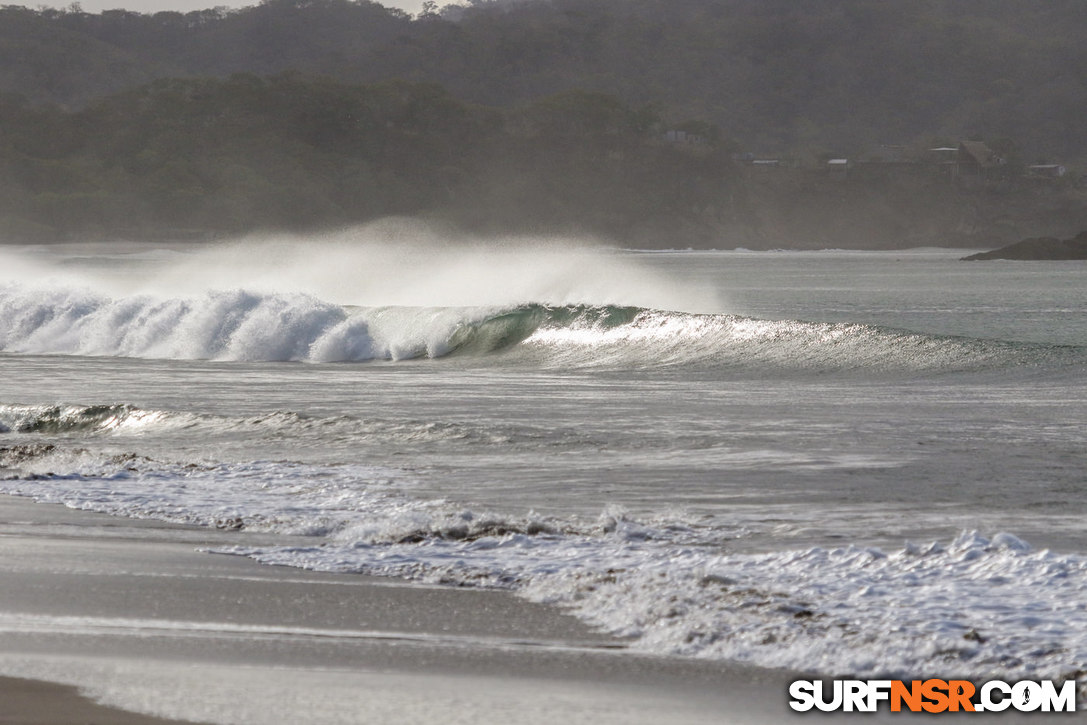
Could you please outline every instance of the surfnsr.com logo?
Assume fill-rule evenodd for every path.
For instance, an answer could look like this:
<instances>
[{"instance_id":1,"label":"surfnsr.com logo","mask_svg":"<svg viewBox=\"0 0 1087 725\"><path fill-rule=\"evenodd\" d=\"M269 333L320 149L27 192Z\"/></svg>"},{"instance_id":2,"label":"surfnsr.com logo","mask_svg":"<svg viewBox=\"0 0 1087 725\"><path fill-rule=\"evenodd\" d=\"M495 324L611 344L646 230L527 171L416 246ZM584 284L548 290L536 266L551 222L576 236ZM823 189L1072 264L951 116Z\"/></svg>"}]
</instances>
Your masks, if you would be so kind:
<instances>
[{"instance_id":1,"label":"surfnsr.com logo","mask_svg":"<svg viewBox=\"0 0 1087 725\"><path fill-rule=\"evenodd\" d=\"M1009 709L1021 712L1073 712L1076 708L1076 682L1072 680L1059 683L1052 681L1021 681L1017 682L989 681L978 686L966 680L929 679L908 681L892 680L798 680L790 684L789 691L791 709L802 712L812 711L874 712L886 705L891 712L1001 712Z\"/></svg>"}]
</instances>

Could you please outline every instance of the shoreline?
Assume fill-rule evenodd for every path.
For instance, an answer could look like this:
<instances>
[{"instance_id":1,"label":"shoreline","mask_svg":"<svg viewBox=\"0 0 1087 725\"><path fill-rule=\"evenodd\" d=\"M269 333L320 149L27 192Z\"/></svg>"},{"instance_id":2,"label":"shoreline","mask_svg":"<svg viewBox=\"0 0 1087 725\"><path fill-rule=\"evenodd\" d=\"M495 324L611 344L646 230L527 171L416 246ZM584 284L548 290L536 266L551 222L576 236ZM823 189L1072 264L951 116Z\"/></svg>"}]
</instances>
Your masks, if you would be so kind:
<instances>
[{"instance_id":1,"label":"shoreline","mask_svg":"<svg viewBox=\"0 0 1087 725\"><path fill-rule=\"evenodd\" d=\"M161 725L180 724L184 721L162 719L99 705L78 693L77 688L44 681L5 677L0 677L0 721L6 725L72 725L76 723L107 723L111 725Z\"/></svg>"},{"instance_id":2,"label":"shoreline","mask_svg":"<svg viewBox=\"0 0 1087 725\"><path fill-rule=\"evenodd\" d=\"M64 692L65 712L57 722L103 722L101 705L143 714L136 719L105 718L104 722L162 724L164 718L187 722L260 723L288 708L282 721L326 723L382 721L393 723L440 717L452 708L475 721L551 722L557 717L580 722L775 722L787 711L784 692L790 673L711 662L691 661L631 653L620 640L596 633L569 615L498 591L438 587L357 575L330 574L263 565L246 558L198 552L198 548L238 544L240 534L143 520L123 519L0 495L0 671L6 691L18 693L19 713L0 712L0 722L46 722L56 694Z\"/></svg>"},{"instance_id":3,"label":"shoreline","mask_svg":"<svg viewBox=\"0 0 1087 725\"><path fill-rule=\"evenodd\" d=\"M767 725L802 717L845 722L852 714L794 713L787 705L788 683L805 675L726 662L649 655L628 650L624 641L599 633L555 608L528 602L503 591L432 586L397 580L263 565L243 557L205 553L198 549L261 539L283 543L284 537L237 533L144 520L121 519L0 494L0 723L154 725L170 723L414 723L425 721L549 723L702 723ZM882 712L867 715L872 723L911 720L910 714Z\"/></svg>"}]
</instances>

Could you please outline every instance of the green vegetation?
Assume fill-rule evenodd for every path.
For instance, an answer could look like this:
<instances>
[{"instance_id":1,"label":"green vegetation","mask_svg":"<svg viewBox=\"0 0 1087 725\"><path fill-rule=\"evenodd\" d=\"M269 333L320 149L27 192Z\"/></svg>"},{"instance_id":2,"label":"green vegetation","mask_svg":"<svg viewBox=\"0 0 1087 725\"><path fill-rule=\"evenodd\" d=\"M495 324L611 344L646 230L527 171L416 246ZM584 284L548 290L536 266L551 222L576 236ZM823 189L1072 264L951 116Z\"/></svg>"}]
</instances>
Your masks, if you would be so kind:
<instances>
[{"instance_id":1,"label":"green vegetation","mask_svg":"<svg viewBox=\"0 0 1087 725\"><path fill-rule=\"evenodd\" d=\"M123 234L137 238L212 233L238 233L263 228L307 228L360 222L388 215L424 215L480 230L572 231L627 236L663 217L681 217L699 197L720 198L734 177L727 154L706 143L693 151L659 142L661 123L651 112L631 110L609 96L580 92L562 94L506 111L460 103L436 85L393 82L372 86L352 86L288 74L267 78L239 74L226 79L167 79L96 102L77 113L36 107L7 96L0 104L0 211L10 238L69 238Z\"/></svg>"},{"instance_id":2,"label":"green vegetation","mask_svg":"<svg viewBox=\"0 0 1087 725\"><path fill-rule=\"evenodd\" d=\"M683 118L702 118L715 124L748 150L779 153L792 150L853 155L881 142L907 144L935 137L1011 138L1032 154L1079 162L1087 160L1087 138L1078 130L1087 112L1087 46L1087 18L1080 0L918 0L912 3L877 0L558 0L518 2L476 2L415 18L364 0L268 0L248 9L145 15L119 10L100 14L7 7L0 9L0 89L71 107L163 77L261 75L291 71L365 84L397 79L438 83L463 100L505 108L575 88L607 93L636 108L653 102Z\"/></svg>"},{"instance_id":3,"label":"green vegetation","mask_svg":"<svg viewBox=\"0 0 1087 725\"><path fill-rule=\"evenodd\" d=\"M990 243L1032 234L1068 234L1087 218L1087 205L1073 175L1058 181L1016 182L1028 165L1048 160L1073 167L1087 161L1087 136L1078 130L1087 114L1087 19L1080 0L919 0L910 3L879 0L503 0L473 0L463 7L429 5L418 18L365 0L268 0L247 9L152 14L0 7L0 231L7 240L228 234L273 227L303 229L355 223L390 214L420 215L479 231L577 231L613 237L625 243L768 246ZM1007 161L998 183L963 190L929 169L851 169L847 178L831 180L821 171L752 169L732 160L745 152L816 162L837 156L865 161L887 143L917 151L930 146L982 138ZM666 143L669 130L683 132L698 143Z\"/></svg>"}]
</instances>

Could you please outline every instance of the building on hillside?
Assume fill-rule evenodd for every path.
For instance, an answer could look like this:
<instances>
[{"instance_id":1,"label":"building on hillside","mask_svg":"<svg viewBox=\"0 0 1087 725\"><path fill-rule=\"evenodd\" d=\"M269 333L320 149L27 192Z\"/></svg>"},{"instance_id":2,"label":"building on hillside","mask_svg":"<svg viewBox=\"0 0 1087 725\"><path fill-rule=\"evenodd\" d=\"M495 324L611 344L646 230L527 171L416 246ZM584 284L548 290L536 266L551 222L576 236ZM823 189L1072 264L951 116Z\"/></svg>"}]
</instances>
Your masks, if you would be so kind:
<instances>
[{"instance_id":1,"label":"building on hillside","mask_svg":"<svg viewBox=\"0 0 1087 725\"><path fill-rule=\"evenodd\" d=\"M929 149L927 156L928 162L939 168L940 172L949 176L954 176L957 163L957 158L959 151L958 147L943 146Z\"/></svg>"},{"instance_id":2,"label":"building on hillside","mask_svg":"<svg viewBox=\"0 0 1087 725\"><path fill-rule=\"evenodd\" d=\"M852 166L851 161L847 158L831 158L826 161L825 168L828 172L837 175L847 175Z\"/></svg>"},{"instance_id":3,"label":"building on hillside","mask_svg":"<svg viewBox=\"0 0 1087 725\"><path fill-rule=\"evenodd\" d=\"M669 143L681 144L702 145L706 144L706 138L702 135L691 133L681 130L668 130L663 135L663 139Z\"/></svg>"},{"instance_id":4,"label":"building on hillside","mask_svg":"<svg viewBox=\"0 0 1087 725\"><path fill-rule=\"evenodd\" d=\"M735 153L732 157L735 162L745 165L760 168L786 168L794 165L790 160L776 156L766 155L759 155L752 152Z\"/></svg>"},{"instance_id":5,"label":"building on hillside","mask_svg":"<svg viewBox=\"0 0 1087 725\"><path fill-rule=\"evenodd\" d=\"M985 143L978 141L962 141L959 145L955 161L955 176L960 177L981 177L1005 165L1005 160L989 148Z\"/></svg>"},{"instance_id":6,"label":"building on hillside","mask_svg":"<svg viewBox=\"0 0 1087 725\"><path fill-rule=\"evenodd\" d=\"M1028 175L1035 177L1046 178L1062 178L1067 172L1066 166L1058 164L1035 164L1027 167Z\"/></svg>"}]
</instances>

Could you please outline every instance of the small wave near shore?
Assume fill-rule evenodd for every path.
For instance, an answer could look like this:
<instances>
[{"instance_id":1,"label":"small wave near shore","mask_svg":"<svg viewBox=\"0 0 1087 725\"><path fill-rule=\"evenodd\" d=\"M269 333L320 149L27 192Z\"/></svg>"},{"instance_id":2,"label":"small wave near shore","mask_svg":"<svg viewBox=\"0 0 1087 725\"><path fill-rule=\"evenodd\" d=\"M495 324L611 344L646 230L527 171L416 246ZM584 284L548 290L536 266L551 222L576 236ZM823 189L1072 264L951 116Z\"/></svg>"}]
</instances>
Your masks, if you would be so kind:
<instances>
[{"instance_id":1,"label":"small wave near shore","mask_svg":"<svg viewBox=\"0 0 1087 725\"><path fill-rule=\"evenodd\" d=\"M439 584L507 589L531 600L556 605L645 652L789 667L799 662L819 673L908 677L924 672L998 678L1077 677L1087 663L1087 620L1080 604L1087 590L1087 561L1082 556L1037 550L1011 534L962 533L950 543L929 542L888 551L853 543L752 553L730 551L742 530L679 515L634 516L613 507L596 517L503 514L412 495L412 472L384 466L255 461L194 463L31 443L0 449L0 491L87 510L238 530L237 545L216 551L250 557L267 564L405 578ZM245 531L307 538L283 545L246 543Z\"/></svg>"}]
</instances>

